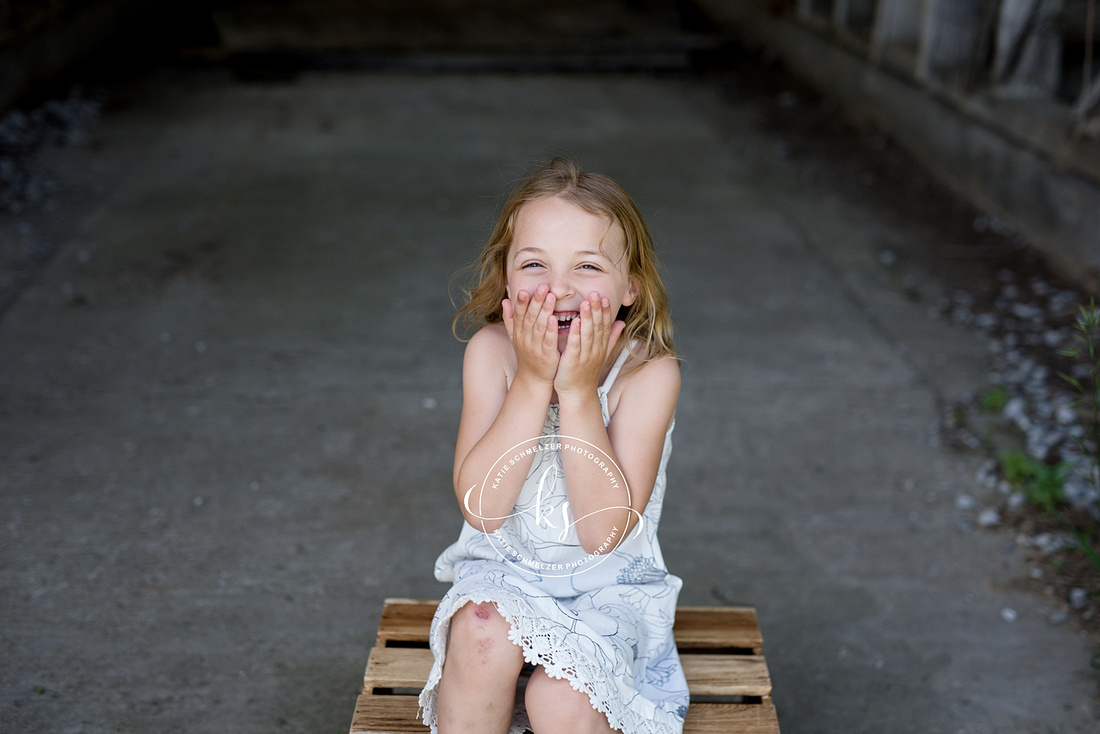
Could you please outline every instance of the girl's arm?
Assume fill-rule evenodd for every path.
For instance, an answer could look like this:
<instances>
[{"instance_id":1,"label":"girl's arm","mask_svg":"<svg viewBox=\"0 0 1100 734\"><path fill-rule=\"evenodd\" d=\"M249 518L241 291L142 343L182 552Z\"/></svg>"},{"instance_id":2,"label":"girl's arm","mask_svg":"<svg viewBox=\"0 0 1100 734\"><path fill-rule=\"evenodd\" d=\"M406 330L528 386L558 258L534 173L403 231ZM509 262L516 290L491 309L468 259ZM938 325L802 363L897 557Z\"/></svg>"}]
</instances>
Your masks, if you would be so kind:
<instances>
[{"instance_id":1,"label":"girl's arm","mask_svg":"<svg viewBox=\"0 0 1100 734\"><path fill-rule=\"evenodd\" d=\"M455 454L454 489L465 519L474 527L489 532L495 531L512 511L533 459L531 455L513 465L497 482L492 475L498 459L518 442L541 436L553 388L553 381L557 368L557 322L553 315L554 299L543 286L534 294L519 292L515 306L505 300L505 328L490 326L482 329L470 340L465 353L463 371L463 405ZM509 387L505 367L515 362L515 375Z\"/></svg>"},{"instance_id":2,"label":"girl's arm","mask_svg":"<svg viewBox=\"0 0 1100 734\"><path fill-rule=\"evenodd\" d=\"M609 424L605 429L597 389L598 378L609 356L609 345L616 344L623 322L613 322L607 299L594 292L581 306L581 318L574 322L555 382L560 406L560 427L563 445L573 438L586 452L561 451L571 509L581 545L588 552L616 545L631 530L648 503L660 464L665 435L672 420L680 388L679 364L671 358L648 363L621 378L618 404ZM588 450L597 457L595 461L587 455Z\"/></svg>"},{"instance_id":3,"label":"girl's arm","mask_svg":"<svg viewBox=\"0 0 1100 734\"><path fill-rule=\"evenodd\" d=\"M606 430L597 393L559 396L562 435L582 439L606 453L623 474L627 483L618 482L618 487L598 464L582 454L564 450L562 455L570 504L581 545L589 554L610 541L612 548L630 532L647 505L653 489L663 451L665 436L673 418L680 388L679 362L672 358L665 358L642 366L622 379L619 402ZM605 508L626 507L628 492L631 511ZM600 459L600 452L592 450Z\"/></svg>"}]
</instances>

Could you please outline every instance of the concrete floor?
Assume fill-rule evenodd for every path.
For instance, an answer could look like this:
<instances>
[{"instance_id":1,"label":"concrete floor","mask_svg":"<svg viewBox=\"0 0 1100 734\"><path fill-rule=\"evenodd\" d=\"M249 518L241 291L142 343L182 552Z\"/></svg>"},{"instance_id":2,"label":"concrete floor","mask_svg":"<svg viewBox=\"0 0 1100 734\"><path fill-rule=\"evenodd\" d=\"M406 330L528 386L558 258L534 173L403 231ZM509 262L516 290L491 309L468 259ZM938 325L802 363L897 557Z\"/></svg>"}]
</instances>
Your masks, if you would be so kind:
<instances>
[{"instance_id":1,"label":"concrete floor","mask_svg":"<svg viewBox=\"0 0 1100 734\"><path fill-rule=\"evenodd\" d=\"M929 314L945 285L915 261L904 284L878 261L881 246L918 251L927 226L804 177L764 124L759 102L725 95L707 76L305 73L279 83L246 83L217 70L155 72L97 127L94 144L53 153L56 176L83 184L81 205L38 213L35 226L65 238L57 256L0 320L0 729L13 732L337 732L346 730L384 596L440 596L431 565L462 522L450 488L451 455L460 402L461 345L450 334L455 271L474 257L491 224L498 194L534 159L564 152L624 183L648 217L663 255L685 367L661 538L667 562L684 579L683 604L751 604L758 607L783 731L801 732L1093 732L1098 724L1097 674L1087 663L1097 644L1068 625L1048 625L1050 601L1013 589L1027 569L1002 534L960 531L954 497L973 488L977 458L940 446L936 426L944 401L984 386L985 357L973 336ZM957 216L929 197L927 220Z\"/></svg>"}]
</instances>

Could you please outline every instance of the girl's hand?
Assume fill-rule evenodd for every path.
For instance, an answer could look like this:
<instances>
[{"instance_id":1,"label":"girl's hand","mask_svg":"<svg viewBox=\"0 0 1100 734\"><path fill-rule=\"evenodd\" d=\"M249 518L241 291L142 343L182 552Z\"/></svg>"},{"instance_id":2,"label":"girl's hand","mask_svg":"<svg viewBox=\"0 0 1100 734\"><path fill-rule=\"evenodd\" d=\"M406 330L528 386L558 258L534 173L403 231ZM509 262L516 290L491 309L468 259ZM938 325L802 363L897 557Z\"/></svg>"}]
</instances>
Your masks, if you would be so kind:
<instances>
[{"instance_id":1,"label":"girl's hand","mask_svg":"<svg viewBox=\"0 0 1100 734\"><path fill-rule=\"evenodd\" d=\"M539 284L533 295L524 290L517 292L514 305L510 298L502 301L503 320L517 359L517 375L523 372L542 382L552 383L558 370L559 358L557 347L557 320L553 313L556 300L546 284Z\"/></svg>"},{"instance_id":2,"label":"girl's hand","mask_svg":"<svg viewBox=\"0 0 1100 734\"><path fill-rule=\"evenodd\" d=\"M608 299L593 291L580 307L580 316L571 323L567 342L554 381L555 388L559 396L594 392L598 386L599 379L612 348L625 326L624 322L615 320Z\"/></svg>"}]
</instances>

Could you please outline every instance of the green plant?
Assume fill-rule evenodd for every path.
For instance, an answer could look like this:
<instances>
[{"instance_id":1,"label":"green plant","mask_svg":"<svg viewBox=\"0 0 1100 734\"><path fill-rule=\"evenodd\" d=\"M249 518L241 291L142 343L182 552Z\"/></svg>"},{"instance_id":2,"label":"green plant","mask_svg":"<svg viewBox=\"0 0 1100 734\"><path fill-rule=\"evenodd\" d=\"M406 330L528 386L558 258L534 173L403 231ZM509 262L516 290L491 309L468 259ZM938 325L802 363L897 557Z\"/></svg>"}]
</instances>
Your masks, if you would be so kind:
<instances>
[{"instance_id":1,"label":"green plant","mask_svg":"<svg viewBox=\"0 0 1100 734\"><path fill-rule=\"evenodd\" d=\"M1007 403L1008 395L1007 390L1002 386L996 386L981 397L979 404L981 411L989 413L998 413L1002 411Z\"/></svg>"},{"instance_id":2,"label":"green plant","mask_svg":"<svg viewBox=\"0 0 1100 734\"><path fill-rule=\"evenodd\" d=\"M1089 419L1084 438L1075 438L1078 448L1088 461L1087 476L1083 477L1100 495L1100 312L1093 299L1088 306L1081 305L1074 325L1076 346L1058 351L1061 356L1067 357L1085 366L1087 372L1083 382L1073 375L1061 372L1060 377L1072 386L1076 394L1075 407L1083 408Z\"/></svg>"},{"instance_id":3,"label":"green plant","mask_svg":"<svg viewBox=\"0 0 1100 734\"><path fill-rule=\"evenodd\" d=\"M1013 487L1022 490L1027 500L1046 512L1054 512L1065 501L1064 482L1069 466L1063 462L1050 467L1019 450L1009 450L1001 453L1000 460L1005 478Z\"/></svg>"},{"instance_id":4,"label":"green plant","mask_svg":"<svg viewBox=\"0 0 1100 734\"><path fill-rule=\"evenodd\" d=\"M1059 373L1061 378L1070 384L1076 394L1075 407L1082 408L1089 418L1084 437L1075 438L1076 445L1087 460L1087 475L1082 478L1096 490L1096 494L1100 497L1100 311L1092 298L1087 306L1081 305L1074 325L1076 346L1057 352L1062 356L1067 357L1085 366L1086 375L1083 382L1075 376L1065 373ZM1082 530L1074 529L1074 534L1080 547L1096 568L1100 570L1100 555L1094 550L1091 537ZM1092 666L1100 670L1100 653L1094 653L1091 659ZM1054 512L1064 524L1069 524L1060 513Z\"/></svg>"}]
</instances>

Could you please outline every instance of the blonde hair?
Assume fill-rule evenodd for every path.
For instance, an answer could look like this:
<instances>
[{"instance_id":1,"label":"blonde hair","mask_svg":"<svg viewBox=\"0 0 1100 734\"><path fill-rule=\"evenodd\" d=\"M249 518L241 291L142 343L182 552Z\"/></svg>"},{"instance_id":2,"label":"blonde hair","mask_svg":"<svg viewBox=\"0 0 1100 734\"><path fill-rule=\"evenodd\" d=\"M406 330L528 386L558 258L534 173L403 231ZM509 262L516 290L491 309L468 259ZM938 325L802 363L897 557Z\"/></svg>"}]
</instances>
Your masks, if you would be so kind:
<instances>
[{"instance_id":1,"label":"blonde hair","mask_svg":"<svg viewBox=\"0 0 1100 734\"><path fill-rule=\"evenodd\" d=\"M465 331L503 322L501 301L506 297L507 261L518 213L528 203L548 197L558 197L591 214L606 217L620 226L623 232L628 275L638 286L638 294L631 306L623 306L617 317L626 323L622 336L633 355L643 363L665 356L675 356L672 325L667 292L661 279L658 259L649 229L635 203L623 188L606 176L579 170L572 161L558 157L538 165L519 181L507 199L490 239L477 259L468 268L473 271L473 287L466 291L466 301L456 314L452 329L458 339L460 326Z\"/></svg>"}]
</instances>

